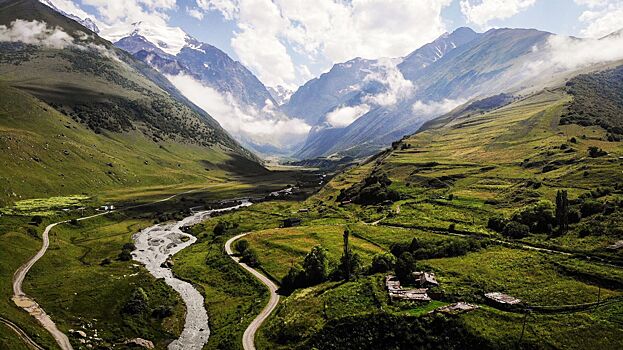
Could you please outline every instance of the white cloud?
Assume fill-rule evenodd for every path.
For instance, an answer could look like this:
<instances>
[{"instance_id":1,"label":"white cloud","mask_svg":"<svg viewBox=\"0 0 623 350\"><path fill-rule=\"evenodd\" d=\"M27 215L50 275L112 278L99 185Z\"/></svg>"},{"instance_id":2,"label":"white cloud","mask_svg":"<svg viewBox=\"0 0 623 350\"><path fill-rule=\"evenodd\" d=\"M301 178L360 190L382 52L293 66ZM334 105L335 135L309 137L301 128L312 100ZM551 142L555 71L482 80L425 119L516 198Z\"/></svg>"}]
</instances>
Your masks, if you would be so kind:
<instances>
[{"instance_id":1,"label":"white cloud","mask_svg":"<svg viewBox=\"0 0 623 350\"><path fill-rule=\"evenodd\" d=\"M59 27L48 27L46 22L32 21L28 21L17 19L10 23L8 27L4 25L0 25L0 41L13 42L21 42L26 44L39 45L58 49L62 49L73 45L74 39L65 32Z\"/></svg>"},{"instance_id":2,"label":"white cloud","mask_svg":"<svg viewBox=\"0 0 623 350\"><path fill-rule=\"evenodd\" d=\"M384 91L377 94L365 96L364 100L369 103L381 106L389 107L394 105L400 101L411 96L415 89L413 83L410 81L405 79L403 75L397 67L395 60L389 59L380 59L378 63L379 70L369 73L364 80L364 82L376 82L380 83L386 87Z\"/></svg>"},{"instance_id":3,"label":"white cloud","mask_svg":"<svg viewBox=\"0 0 623 350\"><path fill-rule=\"evenodd\" d=\"M531 74L535 76L547 70L555 72L560 71L574 70L587 66L604 62L609 62L623 59L623 32L622 34L610 36L600 39L578 39L561 36L551 36L548 40L544 48L540 48L534 53L539 59L532 59L526 65L527 71Z\"/></svg>"},{"instance_id":4,"label":"white cloud","mask_svg":"<svg viewBox=\"0 0 623 350\"><path fill-rule=\"evenodd\" d=\"M605 36L619 30L623 29L623 3L619 0L574 0L579 5L589 7L589 10L584 11L579 18L580 22L586 24L586 27L581 30L581 34L588 37L596 38Z\"/></svg>"},{"instance_id":5,"label":"white cloud","mask_svg":"<svg viewBox=\"0 0 623 350\"><path fill-rule=\"evenodd\" d=\"M198 20L202 20L204 16L204 13L200 10L196 8L193 8L187 7L186 12L187 10L188 15Z\"/></svg>"},{"instance_id":6,"label":"white cloud","mask_svg":"<svg viewBox=\"0 0 623 350\"><path fill-rule=\"evenodd\" d=\"M536 3L536 0L482 0L475 5L473 0L461 0L460 5L461 11L465 16L468 22L473 23L481 27L487 27L490 21L498 19L507 19L532 6Z\"/></svg>"},{"instance_id":7,"label":"white cloud","mask_svg":"<svg viewBox=\"0 0 623 350\"><path fill-rule=\"evenodd\" d=\"M270 85L297 85L305 80L299 72L307 68L293 63L292 52L303 55L311 62L341 62L358 56L369 58L392 57L404 56L423 44L432 40L446 30L440 11L450 4L451 0L416 1L412 0L353 0L349 1L331 0L197 0L198 6L208 11L219 11L227 19L236 21L239 30L232 41L232 46L243 63L251 68ZM292 53L285 48L290 46Z\"/></svg>"},{"instance_id":8,"label":"white cloud","mask_svg":"<svg viewBox=\"0 0 623 350\"><path fill-rule=\"evenodd\" d=\"M333 127L345 127L351 124L365 114L370 110L370 106L366 104L362 104L355 106L341 106L327 114L325 120Z\"/></svg>"},{"instance_id":9,"label":"white cloud","mask_svg":"<svg viewBox=\"0 0 623 350\"><path fill-rule=\"evenodd\" d=\"M442 115L465 103L467 101L463 99L454 100L450 99L445 99L440 101L431 101L427 102L417 101L412 105L412 111L416 114L422 116L437 116Z\"/></svg>"},{"instance_id":10,"label":"white cloud","mask_svg":"<svg viewBox=\"0 0 623 350\"><path fill-rule=\"evenodd\" d=\"M261 145L267 144L279 147L286 147L300 142L310 130L310 126L300 119L288 118L282 114L268 101L261 111L249 106L243 106L237 102L233 96L220 93L216 90L206 86L189 76L185 75L170 76L166 76L187 98L210 114L228 131L243 140Z\"/></svg>"}]
</instances>

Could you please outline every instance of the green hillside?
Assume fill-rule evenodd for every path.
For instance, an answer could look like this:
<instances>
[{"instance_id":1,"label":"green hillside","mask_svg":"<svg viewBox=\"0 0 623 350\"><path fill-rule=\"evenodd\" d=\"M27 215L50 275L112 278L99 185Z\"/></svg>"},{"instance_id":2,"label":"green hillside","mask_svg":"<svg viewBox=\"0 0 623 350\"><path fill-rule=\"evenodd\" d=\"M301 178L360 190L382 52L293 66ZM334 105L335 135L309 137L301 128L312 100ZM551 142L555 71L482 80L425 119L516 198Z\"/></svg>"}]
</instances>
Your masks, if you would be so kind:
<instances>
[{"instance_id":1,"label":"green hillside","mask_svg":"<svg viewBox=\"0 0 623 350\"><path fill-rule=\"evenodd\" d=\"M94 34L82 40L87 29L34 0L8 0L0 2L0 23L9 26L14 19L45 21L50 28L56 27L73 36L75 45L60 50L42 45L29 45L17 42L2 42L0 53L0 155L0 177L4 184L0 198L0 206L30 198L84 194L91 195L117 189L186 186L195 186L241 175L267 174L254 155L245 150L224 131L214 119L189 102L161 75Z\"/></svg>"}]
</instances>

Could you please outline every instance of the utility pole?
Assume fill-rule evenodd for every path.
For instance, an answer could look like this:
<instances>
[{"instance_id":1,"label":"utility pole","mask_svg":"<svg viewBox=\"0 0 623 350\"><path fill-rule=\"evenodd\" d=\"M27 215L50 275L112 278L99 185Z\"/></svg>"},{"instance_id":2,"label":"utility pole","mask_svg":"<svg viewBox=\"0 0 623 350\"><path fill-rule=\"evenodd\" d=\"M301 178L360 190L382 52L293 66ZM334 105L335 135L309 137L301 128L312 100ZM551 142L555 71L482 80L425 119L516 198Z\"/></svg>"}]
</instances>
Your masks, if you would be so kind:
<instances>
[{"instance_id":1,"label":"utility pole","mask_svg":"<svg viewBox=\"0 0 623 350\"><path fill-rule=\"evenodd\" d=\"M521 334L519 340L518 340L516 348L519 349L520 347L521 342L523 338L527 322L527 319L529 314L529 310L527 308L525 311L525 315L523 321Z\"/></svg>"}]
</instances>

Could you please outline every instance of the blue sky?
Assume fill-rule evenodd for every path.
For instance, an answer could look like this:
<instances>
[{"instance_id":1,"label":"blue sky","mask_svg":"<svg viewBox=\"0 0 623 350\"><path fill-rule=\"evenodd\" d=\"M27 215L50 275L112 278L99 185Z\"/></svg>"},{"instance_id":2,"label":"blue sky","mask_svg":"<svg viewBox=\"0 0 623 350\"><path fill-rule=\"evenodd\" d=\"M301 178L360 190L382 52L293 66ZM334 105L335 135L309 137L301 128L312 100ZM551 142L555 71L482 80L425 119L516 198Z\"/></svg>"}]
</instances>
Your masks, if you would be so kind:
<instances>
[{"instance_id":1,"label":"blue sky","mask_svg":"<svg viewBox=\"0 0 623 350\"><path fill-rule=\"evenodd\" d=\"M359 56L367 58L398 57L405 55L446 32L465 25L482 32L496 27L534 28L568 36L599 37L623 27L623 1L619 0L312 0L126 0L120 1L98 0L51 0L55 5L69 12L95 19L102 28L121 28L139 20L159 26L179 27L195 38L218 47L249 68L268 86L284 85L292 89L328 70L334 64Z\"/></svg>"}]
</instances>

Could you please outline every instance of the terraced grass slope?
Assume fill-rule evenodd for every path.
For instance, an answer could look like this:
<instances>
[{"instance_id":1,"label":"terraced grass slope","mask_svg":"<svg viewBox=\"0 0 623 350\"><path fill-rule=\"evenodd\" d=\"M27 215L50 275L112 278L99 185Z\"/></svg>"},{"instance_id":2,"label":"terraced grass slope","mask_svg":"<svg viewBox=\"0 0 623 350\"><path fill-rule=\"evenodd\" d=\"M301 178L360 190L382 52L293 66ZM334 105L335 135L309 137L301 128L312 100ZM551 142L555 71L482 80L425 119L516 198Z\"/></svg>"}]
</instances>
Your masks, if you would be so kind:
<instances>
[{"instance_id":1,"label":"terraced grass slope","mask_svg":"<svg viewBox=\"0 0 623 350\"><path fill-rule=\"evenodd\" d=\"M0 202L4 204L26 198L97 192L108 189L133 186L174 185L209 181L238 173L260 173L265 171L256 157L241 147L209 115L190 103L160 74L80 25L34 0L2 0L0 4L0 24L11 30L17 20L43 23L46 29L60 31L70 36L61 47L48 44L46 39L31 45L18 41L0 43L0 134L1 164L0 177L6 185L0 195Z\"/></svg>"}]
</instances>

